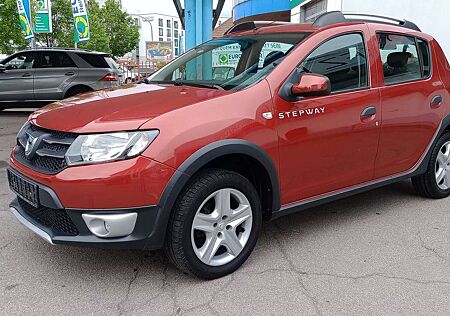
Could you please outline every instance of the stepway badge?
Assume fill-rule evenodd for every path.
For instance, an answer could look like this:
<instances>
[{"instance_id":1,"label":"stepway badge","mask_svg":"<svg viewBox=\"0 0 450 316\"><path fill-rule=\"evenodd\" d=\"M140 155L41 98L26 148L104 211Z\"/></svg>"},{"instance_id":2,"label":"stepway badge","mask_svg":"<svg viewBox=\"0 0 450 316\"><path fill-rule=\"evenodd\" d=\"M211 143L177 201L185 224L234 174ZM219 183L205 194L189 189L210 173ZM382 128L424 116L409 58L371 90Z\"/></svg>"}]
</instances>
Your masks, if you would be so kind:
<instances>
[{"instance_id":1,"label":"stepway badge","mask_svg":"<svg viewBox=\"0 0 450 316\"><path fill-rule=\"evenodd\" d=\"M74 29L75 41L76 43L90 41L90 32L89 23L85 0L72 0L72 6L74 25Z\"/></svg>"},{"instance_id":2,"label":"stepway badge","mask_svg":"<svg viewBox=\"0 0 450 316\"><path fill-rule=\"evenodd\" d=\"M31 26L30 19L26 11L23 0L17 0L17 4L19 16L20 24L21 24L22 32L23 33L26 40L31 40L34 36ZM24 1L28 1L30 0L26 0Z\"/></svg>"}]
</instances>

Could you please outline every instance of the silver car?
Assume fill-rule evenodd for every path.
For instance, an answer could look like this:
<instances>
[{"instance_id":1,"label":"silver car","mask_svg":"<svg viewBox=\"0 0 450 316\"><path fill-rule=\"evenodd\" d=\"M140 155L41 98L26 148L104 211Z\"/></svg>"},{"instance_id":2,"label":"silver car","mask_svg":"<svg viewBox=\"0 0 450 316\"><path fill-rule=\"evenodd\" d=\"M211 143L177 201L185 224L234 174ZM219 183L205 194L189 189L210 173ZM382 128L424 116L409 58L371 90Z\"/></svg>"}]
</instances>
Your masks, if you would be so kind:
<instances>
[{"instance_id":1,"label":"silver car","mask_svg":"<svg viewBox=\"0 0 450 316\"><path fill-rule=\"evenodd\" d=\"M110 55L103 53L71 49L37 49L22 51L12 55L0 62L0 109L8 107L25 106L30 103L46 103L74 96L78 94L91 91L119 85L121 73L118 66Z\"/></svg>"}]
</instances>

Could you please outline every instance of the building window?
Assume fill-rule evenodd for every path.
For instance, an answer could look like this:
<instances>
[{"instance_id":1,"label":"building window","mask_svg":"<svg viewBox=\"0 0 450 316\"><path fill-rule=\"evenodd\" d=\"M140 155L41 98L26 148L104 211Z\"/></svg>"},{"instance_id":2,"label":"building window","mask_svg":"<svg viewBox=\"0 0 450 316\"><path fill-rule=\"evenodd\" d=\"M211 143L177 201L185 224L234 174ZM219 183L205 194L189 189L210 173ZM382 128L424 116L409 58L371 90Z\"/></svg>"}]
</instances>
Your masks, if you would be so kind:
<instances>
[{"instance_id":1,"label":"building window","mask_svg":"<svg viewBox=\"0 0 450 316\"><path fill-rule=\"evenodd\" d=\"M179 35L177 30L175 30L174 33L174 38L177 39L179 38Z\"/></svg>"},{"instance_id":2,"label":"building window","mask_svg":"<svg viewBox=\"0 0 450 316\"><path fill-rule=\"evenodd\" d=\"M161 36L159 39L160 42L163 42L164 40Z\"/></svg>"},{"instance_id":3,"label":"building window","mask_svg":"<svg viewBox=\"0 0 450 316\"><path fill-rule=\"evenodd\" d=\"M171 28L171 20L167 20L167 28Z\"/></svg>"},{"instance_id":4,"label":"building window","mask_svg":"<svg viewBox=\"0 0 450 316\"><path fill-rule=\"evenodd\" d=\"M175 48L175 56L178 56L179 54L179 49L177 48Z\"/></svg>"},{"instance_id":5,"label":"building window","mask_svg":"<svg viewBox=\"0 0 450 316\"><path fill-rule=\"evenodd\" d=\"M174 21L174 29L178 29L178 21Z\"/></svg>"},{"instance_id":6,"label":"building window","mask_svg":"<svg viewBox=\"0 0 450 316\"><path fill-rule=\"evenodd\" d=\"M300 19L300 23L312 23L319 16L327 11L327 1L325 0L319 0L317 1L312 1L302 7L301 6Z\"/></svg>"},{"instance_id":7,"label":"building window","mask_svg":"<svg viewBox=\"0 0 450 316\"><path fill-rule=\"evenodd\" d=\"M158 22L159 26L159 27L163 27L163 19L160 18Z\"/></svg>"},{"instance_id":8,"label":"building window","mask_svg":"<svg viewBox=\"0 0 450 316\"><path fill-rule=\"evenodd\" d=\"M163 29L161 28L159 28L159 36L163 36L164 34L163 33Z\"/></svg>"},{"instance_id":9,"label":"building window","mask_svg":"<svg viewBox=\"0 0 450 316\"><path fill-rule=\"evenodd\" d=\"M179 40L177 39L175 39L174 42L175 47L178 47L179 45Z\"/></svg>"},{"instance_id":10,"label":"building window","mask_svg":"<svg viewBox=\"0 0 450 316\"><path fill-rule=\"evenodd\" d=\"M167 29L167 37L171 37L171 30L169 29Z\"/></svg>"}]
</instances>

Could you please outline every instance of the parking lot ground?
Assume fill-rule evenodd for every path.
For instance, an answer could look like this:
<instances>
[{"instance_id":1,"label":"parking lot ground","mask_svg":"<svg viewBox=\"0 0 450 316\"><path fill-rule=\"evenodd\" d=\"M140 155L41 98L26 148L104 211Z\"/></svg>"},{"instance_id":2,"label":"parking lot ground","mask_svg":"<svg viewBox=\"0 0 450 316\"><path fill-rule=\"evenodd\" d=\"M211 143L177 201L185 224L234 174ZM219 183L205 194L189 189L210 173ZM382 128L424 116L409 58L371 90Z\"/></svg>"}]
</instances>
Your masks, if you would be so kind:
<instances>
[{"instance_id":1,"label":"parking lot ground","mask_svg":"<svg viewBox=\"0 0 450 316\"><path fill-rule=\"evenodd\" d=\"M409 181L403 182L312 209L265 224L255 251L242 268L232 275L213 281L202 281L181 273L168 264L161 252L123 251L78 248L65 246L51 246L21 225L8 210L8 203L14 197L8 190L6 175L7 159L17 132L29 113L9 111L0 114L0 315L66 315L109 315L122 314L141 315L178 314L201 315L217 314L224 315L294 315L357 315L366 314L389 315L450 315L450 200L429 200L416 196Z\"/></svg>"}]
</instances>

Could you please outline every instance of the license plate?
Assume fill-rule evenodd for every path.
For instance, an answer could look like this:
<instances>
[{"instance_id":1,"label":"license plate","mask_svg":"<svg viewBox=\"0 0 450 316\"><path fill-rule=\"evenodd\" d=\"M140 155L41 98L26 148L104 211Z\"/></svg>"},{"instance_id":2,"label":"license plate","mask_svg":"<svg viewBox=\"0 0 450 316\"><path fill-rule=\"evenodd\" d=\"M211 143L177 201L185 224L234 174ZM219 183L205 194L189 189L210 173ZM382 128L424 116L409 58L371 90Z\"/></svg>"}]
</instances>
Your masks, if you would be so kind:
<instances>
[{"instance_id":1,"label":"license plate","mask_svg":"<svg viewBox=\"0 0 450 316\"><path fill-rule=\"evenodd\" d=\"M19 197L35 207L39 207L39 201L38 194L39 190L37 185L29 181L17 174L8 170L7 172L9 185L11 190L19 196Z\"/></svg>"}]
</instances>

